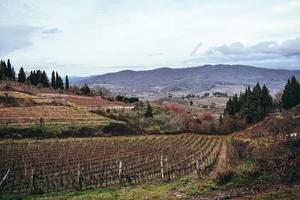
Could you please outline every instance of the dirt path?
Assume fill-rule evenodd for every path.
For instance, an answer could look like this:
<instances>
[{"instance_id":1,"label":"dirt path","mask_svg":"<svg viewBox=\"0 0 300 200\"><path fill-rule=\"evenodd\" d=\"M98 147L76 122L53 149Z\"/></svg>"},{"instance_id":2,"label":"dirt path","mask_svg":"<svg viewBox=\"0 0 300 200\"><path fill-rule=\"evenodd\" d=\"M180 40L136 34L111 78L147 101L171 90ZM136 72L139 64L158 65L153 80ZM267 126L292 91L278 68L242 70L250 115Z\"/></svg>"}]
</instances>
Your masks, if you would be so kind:
<instances>
[{"instance_id":1,"label":"dirt path","mask_svg":"<svg viewBox=\"0 0 300 200\"><path fill-rule=\"evenodd\" d=\"M197 179L197 187L201 188L201 185L205 185L208 182L212 180L216 177L219 172L222 172L228 170L230 166L229 167L228 150L228 144L229 138L225 136L220 136L222 140L221 148L216 162L214 167L212 171L206 176L200 179ZM169 194L175 198L180 198L184 197L185 200L185 198L190 199L188 194L186 194L186 192L179 187L175 189ZM193 176L197 177L196 171L193 175ZM194 187L190 185L186 187ZM185 187L187 186L182 186Z\"/></svg>"},{"instance_id":2,"label":"dirt path","mask_svg":"<svg viewBox=\"0 0 300 200\"><path fill-rule=\"evenodd\" d=\"M293 193L297 196L296 199L298 199L300 186L299 184L289 185L284 185L280 184L276 185L270 185L266 184L268 185L255 185L251 187L247 187L237 188L225 190L221 190L213 192L189 199L198 200L225 200L229 199L240 200L247 200L256 199L256 197L262 196L268 194L276 192L279 193L285 193L283 192ZM292 198L287 198L290 199Z\"/></svg>"},{"instance_id":3,"label":"dirt path","mask_svg":"<svg viewBox=\"0 0 300 200\"><path fill-rule=\"evenodd\" d=\"M219 172L223 172L228 170L229 168L228 150L228 137L224 137L222 140L222 144L219 155L217 160L216 165L213 171L209 174L208 179L212 179L216 177Z\"/></svg>"}]
</instances>

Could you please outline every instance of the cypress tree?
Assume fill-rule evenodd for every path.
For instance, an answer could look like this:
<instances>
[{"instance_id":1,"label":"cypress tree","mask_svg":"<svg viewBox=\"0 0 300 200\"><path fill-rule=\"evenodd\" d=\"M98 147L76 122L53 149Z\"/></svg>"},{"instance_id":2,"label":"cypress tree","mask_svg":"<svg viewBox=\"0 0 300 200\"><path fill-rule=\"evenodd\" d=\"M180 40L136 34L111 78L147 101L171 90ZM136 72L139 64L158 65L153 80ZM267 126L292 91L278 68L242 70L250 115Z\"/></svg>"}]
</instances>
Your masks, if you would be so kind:
<instances>
[{"instance_id":1,"label":"cypress tree","mask_svg":"<svg viewBox=\"0 0 300 200\"><path fill-rule=\"evenodd\" d=\"M255 120L261 119L263 116L263 112L261 100L262 100L262 91L259 83L257 81L257 83L253 89L252 92L251 100L255 107L256 112L257 116L256 116L257 118Z\"/></svg>"},{"instance_id":2,"label":"cypress tree","mask_svg":"<svg viewBox=\"0 0 300 200\"><path fill-rule=\"evenodd\" d=\"M144 115L146 118L151 117L152 118L153 117L152 108L149 102L147 102L147 106L146 111Z\"/></svg>"},{"instance_id":3,"label":"cypress tree","mask_svg":"<svg viewBox=\"0 0 300 200\"><path fill-rule=\"evenodd\" d=\"M242 92L241 91L240 96L236 95L232 97L230 97L226 104L226 109L225 107L224 113L231 115L233 115L236 113L240 113L243 118L246 119L247 123L250 123L258 121L263 118L270 109L272 106L272 97L270 96L268 88L264 85L262 89L261 88L259 83L257 83L252 90L249 86L246 88L244 93Z\"/></svg>"},{"instance_id":4,"label":"cypress tree","mask_svg":"<svg viewBox=\"0 0 300 200\"><path fill-rule=\"evenodd\" d=\"M67 91L69 88L69 81L68 76L66 76L65 81L65 87Z\"/></svg>"},{"instance_id":5,"label":"cypress tree","mask_svg":"<svg viewBox=\"0 0 300 200\"><path fill-rule=\"evenodd\" d=\"M41 77L41 83L43 86L44 87L49 87L50 83L49 85L49 80L45 71L43 71Z\"/></svg>"},{"instance_id":6,"label":"cypress tree","mask_svg":"<svg viewBox=\"0 0 300 200\"><path fill-rule=\"evenodd\" d=\"M6 75L9 80L12 80L12 70L10 60L9 58L7 62Z\"/></svg>"},{"instance_id":7,"label":"cypress tree","mask_svg":"<svg viewBox=\"0 0 300 200\"><path fill-rule=\"evenodd\" d=\"M16 76L15 71L13 66L11 69L11 80L15 81L16 80Z\"/></svg>"},{"instance_id":8,"label":"cypress tree","mask_svg":"<svg viewBox=\"0 0 300 200\"><path fill-rule=\"evenodd\" d=\"M233 111L234 114L239 112L240 111L240 107L238 97L236 94L233 96L232 105L233 103L233 109L232 107Z\"/></svg>"},{"instance_id":9,"label":"cypress tree","mask_svg":"<svg viewBox=\"0 0 300 200\"><path fill-rule=\"evenodd\" d=\"M226 107L224 112L227 114L232 115L233 115L233 107L232 98L230 97L226 104Z\"/></svg>"},{"instance_id":10,"label":"cypress tree","mask_svg":"<svg viewBox=\"0 0 300 200\"><path fill-rule=\"evenodd\" d=\"M7 74L8 69L7 71L7 69L6 62L2 60L1 61L1 80L7 80L8 79Z\"/></svg>"},{"instance_id":11,"label":"cypress tree","mask_svg":"<svg viewBox=\"0 0 300 200\"><path fill-rule=\"evenodd\" d=\"M26 75L22 66L19 71L18 78L18 82L24 83L26 80Z\"/></svg>"},{"instance_id":12,"label":"cypress tree","mask_svg":"<svg viewBox=\"0 0 300 200\"><path fill-rule=\"evenodd\" d=\"M272 102L272 97L269 93L269 91L265 84L264 84L262 88L261 97L261 104L263 112L264 117L271 108L273 103Z\"/></svg>"},{"instance_id":13,"label":"cypress tree","mask_svg":"<svg viewBox=\"0 0 300 200\"><path fill-rule=\"evenodd\" d=\"M258 116L255 103L254 102L252 97L252 93L248 93L247 95L247 99L245 105L244 105L242 110L241 111L242 115L246 120L247 123L251 123L256 121L258 117Z\"/></svg>"},{"instance_id":14,"label":"cypress tree","mask_svg":"<svg viewBox=\"0 0 300 200\"><path fill-rule=\"evenodd\" d=\"M56 82L55 73L53 70L51 80L51 87L54 89L56 89Z\"/></svg>"},{"instance_id":15,"label":"cypress tree","mask_svg":"<svg viewBox=\"0 0 300 200\"><path fill-rule=\"evenodd\" d=\"M64 89L64 84L62 79L58 74L57 72L56 74L56 88L59 89Z\"/></svg>"},{"instance_id":16,"label":"cypress tree","mask_svg":"<svg viewBox=\"0 0 300 200\"><path fill-rule=\"evenodd\" d=\"M56 83L55 88L58 89L59 87L60 82L58 72L56 72L56 77L55 75L56 79Z\"/></svg>"},{"instance_id":17,"label":"cypress tree","mask_svg":"<svg viewBox=\"0 0 300 200\"><path fill-rule=\"evenodd\" d=\"M292 108L298 104L299 102L300 104L300 85L295 76L292 76L291 79L289 79L284 89L282 97L282 105L284 109L288 109Z\"/></svg>"}]
</instances>

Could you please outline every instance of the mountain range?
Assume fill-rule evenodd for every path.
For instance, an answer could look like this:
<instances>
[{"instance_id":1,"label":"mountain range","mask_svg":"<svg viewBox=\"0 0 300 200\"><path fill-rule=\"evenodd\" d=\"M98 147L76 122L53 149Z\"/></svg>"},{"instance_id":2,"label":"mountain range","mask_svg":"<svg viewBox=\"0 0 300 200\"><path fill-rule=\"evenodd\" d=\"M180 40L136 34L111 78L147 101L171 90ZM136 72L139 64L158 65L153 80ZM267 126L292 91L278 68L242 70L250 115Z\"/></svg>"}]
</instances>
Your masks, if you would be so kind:
<instances>
[{"instance_id":1,"label":"mountain range","mask_svg":"<svg viewBox=\"0 0 300 200\"><path fill-rule=\"evenodd\" d=\"M71 83L79 85L86 83L91 86L100 86L109 89L115 94L123 94L148 97L150 96L157 97L161 97L169 95L200 94L206 92L225 92L231 95L235 93L238 93L246 87L255 85L258 82L262 84L266 84L273 95L278 91L283 88L287 80L294 74L299 80L300 76L300 70L271 69L240 65L203 65L203 66L184 68L161 68L150 70L138 71L126 70L114 73L109 73L101 75L97 75L86 77L71 78Z\"/></svg>"}]
</instances>

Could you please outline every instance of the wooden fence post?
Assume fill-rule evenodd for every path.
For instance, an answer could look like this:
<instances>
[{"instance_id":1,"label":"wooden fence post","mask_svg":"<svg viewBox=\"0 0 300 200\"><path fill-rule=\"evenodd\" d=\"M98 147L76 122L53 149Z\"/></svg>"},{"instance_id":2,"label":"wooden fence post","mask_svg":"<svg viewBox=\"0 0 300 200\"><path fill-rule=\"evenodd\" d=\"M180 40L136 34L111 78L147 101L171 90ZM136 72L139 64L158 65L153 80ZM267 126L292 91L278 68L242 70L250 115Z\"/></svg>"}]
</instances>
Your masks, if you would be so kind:
<instances>
[{"instance_id":1,"label":"wooden fence post","mask_svg":"<svg viewBox=\"0 0 300 200\"><path fill-rule=\"evenodd\" d=\"M80 190L82 185L80 176L81 176L80 168L80 164L78 163L77 175L77 179L79 188Z\"/></svg>"},{"instance_id":2,"label":"wooden fence post","mask_svg":"<svg viewBox=\"0 0 300 200\"><path fill-rule=\"evenodd\" d=\"M123 168L122 164L123 166L122 161L119 161L119 169L118 170L119 180L122 185L123 172Z\"/></svg>"},{"instance_id":3,"label":"wooden fence post","mask_svg":"<svg viewBox=\"0 0 300 200\"><path fill-rule=\"evenodd\" d=\"M161 171L161 177L163 181L165 180L164 169L164 158L162 154L161 157L160 163Z\"/></svg>"},{"instance_id":4,"label":"wooden fence post","mask_svg":"<svg viewBox=\"0 0 300 200\"><path fill-rule=\"evenodd\" d=\"M34 177L34 169L32 166L31 171L31 173L30 184L31 182L30 186L30 190L33 191L34 189L34 180L35 182Z\"/></svg>"}]
</instances>

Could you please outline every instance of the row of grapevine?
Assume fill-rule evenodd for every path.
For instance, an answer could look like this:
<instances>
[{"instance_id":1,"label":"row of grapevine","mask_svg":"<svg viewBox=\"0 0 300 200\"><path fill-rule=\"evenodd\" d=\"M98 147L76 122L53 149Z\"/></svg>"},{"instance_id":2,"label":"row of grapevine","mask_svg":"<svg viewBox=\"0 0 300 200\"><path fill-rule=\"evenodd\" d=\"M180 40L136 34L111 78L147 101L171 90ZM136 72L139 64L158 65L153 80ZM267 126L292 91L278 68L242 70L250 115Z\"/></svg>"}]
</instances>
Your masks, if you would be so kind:
<instances>
[{"instance_id":1,"label":"row of grapevine","mask_svg":"<svg viewBox=\"0 0 300 200\"><path fill-rule=\"evenodd\" d=\"M47 125L64 124L72 124L70 123L79 124L88 124L97 125L108 122L107 118L82 110L77 109L73 107L63 106L59 106L39 105L41 106L21 107L12 107L0 108L0 126L17 127L25 127L35 125L39 125L42 119L43 124Z\"/></svg>"},{"instance_id":2,"label":"row of grapevine","mask_svg":"<svg viewBox=\"0 0 300 200\"><path fill-rule=\"evenodd\" d=\"M0 186L1 190L8 192L46 192L62 190L74 190L103 187L118 185L127 185L143 183L149 181L155 180L170 181L179 177L187 175L195 171L201 176L205 175L208 169L212 166L216 159L221 146L222 140L216 137L212 137L195 135L177 135L175 136L145 136L110 138L75 139L40 141L4 142L0 144L0 178L3 179Z\"/></svg>"}]
</instances>

